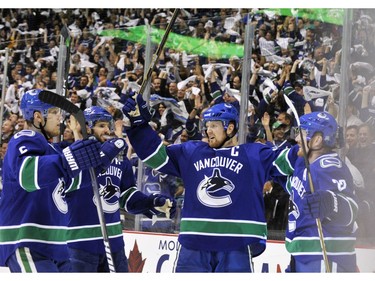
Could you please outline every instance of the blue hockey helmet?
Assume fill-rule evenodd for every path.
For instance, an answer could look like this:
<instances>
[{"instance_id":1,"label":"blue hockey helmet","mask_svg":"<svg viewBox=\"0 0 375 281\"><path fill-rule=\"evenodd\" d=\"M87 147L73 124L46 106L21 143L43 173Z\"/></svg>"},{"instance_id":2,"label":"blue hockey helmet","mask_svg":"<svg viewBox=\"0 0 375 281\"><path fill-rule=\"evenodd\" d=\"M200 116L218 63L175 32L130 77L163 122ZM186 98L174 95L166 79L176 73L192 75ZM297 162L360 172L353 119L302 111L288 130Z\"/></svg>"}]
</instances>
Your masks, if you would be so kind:
<instances>
[{"instance_id":1,"label":"blue hockey helmet","mask_svg":"<svg viewBox=\"0 0 375 281\"><path fill-rule=\"evenodd\" d=\"M112 119L113 120L112 116L108 111L103 108L99 106L92 106L90 107L85 109L84 111L84 115L89 127L92 129L97 121L103 121L111 123Z\"/></svg>"},{"instance_id":2,"label":"blue hockey helmet","mask_svg":"<svg viewBox=\"0 0 375 281\"><path fill-rule=\"evenodd\" d=\"M20 109L25 120L27 121L31 121L33 120L34 112L37 111L41 112L42 116L46 118L48 113L48 109L54 107L53 105L46 103L42 102L39 98L39 93L44 90L40 89L33 89L24 93L22 97L20 105Z\"/></svg>"},{"instance_id":3,"label":"blue hockey helmet","mask_svg":"<svg viewBox=\"0 0 375 281\"><path fill-rule=\"evenodd\" d=\"M203 117L203 122L205 126L207 121L222 121L225 130L227 129L230 122L233 121L235 124L235 128L238 129L239 121L239 117L237 109L231 104L227 103L220 103L213 106L204 112Z\"/></svg>"},{"instance_id":4,"label":"blue hockey helmet","mask_svg":"<svg viewBox=\"0 0 375 281\"><path fill-rule=\"evenodd\" d=\"M313 113L306 114L300 117L301 128L305 130L307 134L307 140L310 140L316 132L320 132L323 134L323 138L326 145L332 147L335 145L336 140L336 136L338 128L338 125L334 117L330 114L326 112L311 112Z\"/></svg>"}]
</instances>

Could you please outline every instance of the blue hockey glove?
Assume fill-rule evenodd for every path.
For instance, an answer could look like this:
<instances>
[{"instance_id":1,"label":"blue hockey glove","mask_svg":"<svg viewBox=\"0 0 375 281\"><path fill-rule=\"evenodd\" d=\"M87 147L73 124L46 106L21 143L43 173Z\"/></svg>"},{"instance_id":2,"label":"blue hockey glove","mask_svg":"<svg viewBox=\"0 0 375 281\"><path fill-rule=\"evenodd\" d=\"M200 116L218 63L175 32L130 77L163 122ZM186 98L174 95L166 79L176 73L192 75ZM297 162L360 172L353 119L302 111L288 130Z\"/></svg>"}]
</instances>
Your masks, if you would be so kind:
<instances>
[{"instance_id":1,"label":"blue hockey glove","mask_svg":"<svg viewBox=\"0 0 375 281\"><path fill-rule=\"evenodd\" d=\"M331 191L319 190L311 194L305 195L303 200L304 204L304 210L303 210L305 214L310 214L313 218L317 218L322 219L330 216L335 213L338 213L338 201L336 195Z\"/></svg>"},{"instance_id":2,"label":"blue hockey glove","mask_svg":"<svg viewBox=\"0 0 375 281\"><path fill-rule=\"evenodd\" d=\"M153 194L148 197L148 198L150 206L150 210L147 212L143 214L152 219L153 214L157 215L161 213L165 213L167 218L174 218L176 211L176 203L174 199L166 196L164 195L157 194Z\"/></svg>"},{"instance_id":3,"label":"blue hockey glove","mask_svg":"<svg viewBox=\"0 0 375 281\"><path fill-rule=\"evenodd\" d=\"M100 157L101 161L100 168L105 171L110 165L112 161L120 152L126 148L126 143L124 139L118 138L113 138L103 143L100 148Z\"/></svg>"},{"instance_id":4,"label":"blue hockey glove","mask_svg":"<svg viewBox=\"0 0 375 281\"><path fill-rule=\"evenodd\" d=\"M142 124L147 123L150 121L152 116L148 108L146 103L143 99L142 95L133 93L132 92L126 100L124 105L122 109L123 113L128 117L130 121L132 126L138 126Z\"/></svg>"},{"instance_id":5,"label":"blue hockey glove","mask_svg":"<svg viewBox=\"0 0 375 281\"><path fill-rule=\"evenodd\" d=\"M89 139L87 140L79 140L64 149L63 148L62 163L64 168L67 172L68 176L72 178L76 177L82 170L87 169L91 167L95 167L99 166L102 162L100 155L100 142L96 140Z\"/></svg>"}]
</instances>

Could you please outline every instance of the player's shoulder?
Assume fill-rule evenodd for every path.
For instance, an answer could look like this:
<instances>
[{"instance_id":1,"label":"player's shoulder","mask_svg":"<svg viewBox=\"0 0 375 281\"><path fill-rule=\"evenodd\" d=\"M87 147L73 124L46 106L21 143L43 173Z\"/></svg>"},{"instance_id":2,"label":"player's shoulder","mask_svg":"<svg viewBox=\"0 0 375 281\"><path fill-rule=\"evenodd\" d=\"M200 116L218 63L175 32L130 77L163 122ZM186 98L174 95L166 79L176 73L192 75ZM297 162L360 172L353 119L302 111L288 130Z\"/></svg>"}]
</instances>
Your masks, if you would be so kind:
<instances>
[{"instance_id":1,"label":"player's shoulder","mask_svg":"<svg viewBox=\"0 0 375 281\"><path fill-rule=\"evenodd\" d=\"M326 154L319 157L317 163L318 163L320 168L323 169L338 168L342 168L344 163L342 161L339 157L337 153L329 153L331 154Z\"/></svg>"},{"instance_id":2,"label":"player's shoulder","mask_svg":"<svg viewBox=\"0 0 375 281\"><path fill-rule=\"evenodd\" d=\"M208 143L200 140L190 140L192 141L185 142L184 145L194 147L209 147Z\"/></svg>"},{"instance_id":3,"label":"player's shoulder","mask_svg":"<svg viewBox=\"0 0 375 281\"><path fill-rule=\"evenodd\" d=\"M16 133L11 139L9 143L6 156L13 158L13 157L17 157L26 153L32 151L32 154L43 154L48 146L48 143L44 136L41 134L31 130L23 130Z\"/></svg>"},{"instance_id":4,"label":"player's shoulder","mask_svg":"<svg viewBox=\"0 0 375 281\"><path fill-rule=\"evenodd\" d=\"M32 130L23 130L19 132L18 132L14 135L9 143L8 149L9 148L14 147L17 149L20 147L25 147L29 148L33 147L35 148L40 147L44 147L49 144L48 143L44 136L41 134Z\"/></svg>"},{"instance_id":5,"label":"player's shoulder","mask_svg":"<svg viewBox=\"0 0 375 281\"><path fill-rule=\"evenodd\" d=\"M13 142L32 141L40 142L41 141L46 141L44 136L43 135L32 130L21 130L14 135L12 139Z\"/></svg>"},{"instance_id":6,"label":"player's shoulder","mask_svg":"<svg viewBox=\"0 0 375 281\"><path fill-rule=\"evenodd\" d=\"M249 143L244 143L237 146L245 150L247 154L254 155L255 155L262 154L260 155L273 154L274 152L275 151L281 151L281 149L273 146L269 143L256 142L253 142Z\"/></svg>"},{"instance_id":7,"label":"player's shoulder","mask_svg":"<svg viewBox=\"0 0 375 281\"><path fill-rule=\"evenodd\" d=\"M14 135L14 139L18 139L22 137L32 137L36 136L37 133L35 131L31 130L23 129L25 130L22 130L18 132Z\"/></svg>"},{"instance_id":8,"label":"player's shoulder","mask_svg":"<svg viewBox=\"0 0 375 281\"><path fill-rule=\"evenodd\" d=\"M209 147L208 143L198 140L197 141L193 140L178 144L171 144L167 146L167 149L170 150L180 150L180 149L184 150L189 151L193 150L197 148L202 148L202 149L206 147L209 148Z\"/></svg>"}]
</instances>

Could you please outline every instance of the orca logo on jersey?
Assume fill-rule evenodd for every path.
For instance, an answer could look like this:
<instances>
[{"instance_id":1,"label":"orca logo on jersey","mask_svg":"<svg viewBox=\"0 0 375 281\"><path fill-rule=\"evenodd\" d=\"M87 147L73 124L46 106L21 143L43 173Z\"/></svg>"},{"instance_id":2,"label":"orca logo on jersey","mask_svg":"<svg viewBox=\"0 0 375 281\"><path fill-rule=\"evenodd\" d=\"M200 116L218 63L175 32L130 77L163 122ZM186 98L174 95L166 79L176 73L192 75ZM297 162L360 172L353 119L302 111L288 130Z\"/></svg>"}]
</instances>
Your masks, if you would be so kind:
<instances>
[{"instance_id":1,"label":"orca logo on jersey","mask_svg":"<svg viewBox=\"0 0 375 281\"><path fill-rule=\"evenodd\" d=\"M59 182L53 191L52 196L54 203L57 208L61 213L65 214L68 212L68 208L67 204L65 200L65 184L63 180L59 178Z\"/></svg>"},{"instance_id":2,"label":"orca logo on jersey","mask_svg":"<svg viewBox=\"0 0 375 281\"><path fill-rule=\"evenodd\" d=\"M231 204L232 200L229 194L233 191L235 187L233 183L229 179L222 177L220 170L217 168L215 168L211 177L206 177L202 180L198 186L197 191L197 196L200 202L204 205L210 207L218 208L227 206Z\"/></svg>"},{"instance_id":3,"label":"orca logo on jersey","mask_svg":"<svg viewBox=\"0 0 375 281\"><path fill-rule=\"evenodd\" d=\"M113 184L111 179L110 177L106 177L106 183L107 184L103 185L100 184L99 191L101 202L103 207L103 211L107 213L115 213L119 208L119 203L118 201L120 197L120 191L119 187ZM95 205L97 204L96 197L94 196L93 200Z\"/></svg>"}]
</instances>

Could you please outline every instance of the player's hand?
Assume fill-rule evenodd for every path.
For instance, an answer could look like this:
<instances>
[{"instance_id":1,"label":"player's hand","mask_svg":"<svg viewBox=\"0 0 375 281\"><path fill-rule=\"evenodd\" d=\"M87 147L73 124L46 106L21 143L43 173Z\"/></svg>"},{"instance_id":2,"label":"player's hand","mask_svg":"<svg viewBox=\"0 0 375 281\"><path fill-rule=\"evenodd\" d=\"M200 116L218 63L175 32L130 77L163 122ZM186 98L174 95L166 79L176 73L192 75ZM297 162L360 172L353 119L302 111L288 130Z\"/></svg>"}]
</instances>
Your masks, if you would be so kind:
<instances>
[{"instance_id":1,"label":"player's hand","mask_svg":"<svg viewBox=\"0 0 375 281\"><path fill-rule=\"evenodd\" d=\"M105 171L110 165L113 159L122 151L126 148L126 143L124 139L120 138L113 138L103 143L100 148L100 158L101 162L99 166L100 166L101 169Z\"/></svg>"},{"instance_id":2,"label":"player's hand","mask_svg":"<svg viewBox=\"0 0 375 281\"><path fill-rule=\"evenodd\" d=\"M142 95L131 92L126 100L124 105L122 109L123 113L128 117L130 121L132 126L138 126L142 124L147 123L150 121L152 116L149 110L145 101L143 100Z\"/></svg>"},{"instance_id":3,"label":"player's hand","mask_svg":"<svg viewBox=\"0 0 375 281\"><path fill-rule=\"evenodd\" d=\"M96 140L89 139L87 140L80 140L76 141L72 144L63 150L62 160L62 164L69 177L73 178L77 176L82 170L90 168L99 166L102 162L100 155L100 142Z\"/></svg>"},{"instance_id":4,"label":"player's hand","mask_svg":"<svg viewBox=\"0 0 375 281\"><path fill-rule=\"evenodd\" d=\"M336 196L336 194L331 191L323 190L319 190L313 193L305 195L303 199L303 204L304 209L303 210L305 214L310 214L314 218L325 219L323 218L329 217L333 214L338 212L338 202Z\"/></svg>"},{"instance_id":5,"label":"player's hand","mask_svg":"<svg viewBox=\"0 0 375 281\"><path fill-rule=\"evenodd\" d=\"M165 213L167 218L174 218L176 211L176 203L174 199L166 196L164 195L157 194L153 194L148 197L150 201L151 206L150 211L155 214Z\"/></svg>"}]
</instances>

